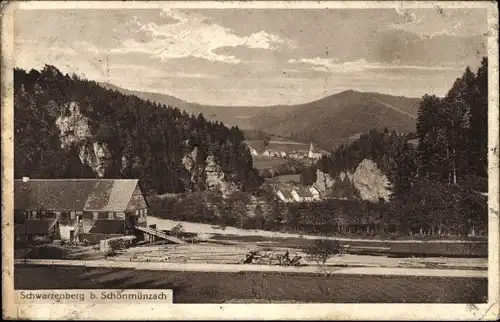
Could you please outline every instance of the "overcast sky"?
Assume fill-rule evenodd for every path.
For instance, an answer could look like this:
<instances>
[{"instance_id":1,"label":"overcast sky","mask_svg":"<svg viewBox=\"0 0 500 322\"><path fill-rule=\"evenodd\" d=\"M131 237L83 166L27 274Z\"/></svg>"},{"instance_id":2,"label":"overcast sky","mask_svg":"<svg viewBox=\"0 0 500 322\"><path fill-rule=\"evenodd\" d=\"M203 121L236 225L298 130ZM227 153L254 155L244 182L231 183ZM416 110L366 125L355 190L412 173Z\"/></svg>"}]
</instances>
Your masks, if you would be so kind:
<instances>
[{"instance_id":1,"label":"overcast sky","mask_svg":"<svg viewBox=\"0 0 500 322\"><path fill-rule=\"evenodd\" d=\"M21 10L16 12L15 21L16 66L26 69L40 69L45 64L52 64L65 73L75 73L89 79L108 82L124 88L169 94L188 101L216 105L262 105L303 103L348 89L417 97L427 93L443 95L468 64L476 70L482 56L486 55L486 37L487 25L485 9L443 9L442 13L434 9L404 10L382 9L272 9L214 9L192 10L131 9L121 10L81 10Z\"/></svg>"}]
</instances>

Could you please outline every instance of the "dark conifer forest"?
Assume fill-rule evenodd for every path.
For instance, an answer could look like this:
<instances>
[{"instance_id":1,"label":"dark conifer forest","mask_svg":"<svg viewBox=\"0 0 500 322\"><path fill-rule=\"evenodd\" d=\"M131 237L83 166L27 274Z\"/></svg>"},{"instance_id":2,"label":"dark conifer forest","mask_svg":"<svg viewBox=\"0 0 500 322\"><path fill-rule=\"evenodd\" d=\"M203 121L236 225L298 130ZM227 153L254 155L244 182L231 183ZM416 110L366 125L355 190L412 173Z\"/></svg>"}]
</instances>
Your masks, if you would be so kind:
<instances>
[{"instance_id":1,"label":"dark conifer forest","mask_svg":"<svg viewBox=\"0 0 500 322\"><path fill-rule=\"evenodd\" d=\"M41 71L15 69L15 152L15 177L65 178L98 177L94 162L84 162L85 152L95 150L95 144L105 144L110 153L103 158L107 164L102 176L109 178L138 178L158 216L174 219L278 230L317 232L318 227L339 233L349 233L349 227L361 225L376 234L392 231L401 234L424 229L430 235L487 233L487 207L488 101L487 58L483 59L477 72L467 68L443 98L424 94L419 105L416 133L397 133L390 128L368 131L354 141L340 146L303 173L309 185L314 182L317 168L335 178L343 171L353 172L364 158L372 160L388 178L392 185L392 194L389 201L369 202L360 199L354 194L346 200L323 200L312 203L281 204L270 191L265 211L260 208L257 217L248 216L249 192L260 198L266 186L253 167L251 154L245 144L243 132L237 127L229 128L220 122L206 120L203 115L190 115L177 109L104 88L99 83L63 74L54 66L47 66ZM213 202L207 201L207 161L211 156L225 180L235 183L240 193L228 199L215 198ZM172 200L161 200L153 195L182 192L183 198ZM190 169L186 168L185 156L192 156ZM218 204L215 212L207 204ZM67 132L60 134L65 125Z\"/></svg>"},{"instance_id":2,"label":"dark conifer forest","mask_svg":"<svg viewBox=\"0 0 500 322\"><path fill-rule=\"evenodd\" d=\"M193 183L192 176L183 164L183 157L196 147L197 153L193 165L203 170L208 156L212 156L225 175L225 179L233 182L243 190L251 190L258 185L258 179L253 169L251 156L243 142L244 138L241 130L236 127L229 128L219 122L207 121L203 115L189 115L176 108L155 103L103 88L99 83L74 76L64 75L55 67L46 65L42 71L15 69L14 78L15 147L14 152L16 178L27 176L35 178L70 178L97 177L96 173L89 165L81 161L81 153L92 148L94 143L105 143L110 155L106 159L107 165L103 178L139 178L145 192L164 193L169 192L202 191L207 189L203 171L199 171ZM67 133L70 142L61 142L57 119L63 116L69 117L73 106L78 106L81 114ZM79 127L85 133L74 133Z\"/></svg>"},{"instance_id":3,"label":"dark conifer forest","mask_svg":"<svg viewBox=\"0 0 500 322\"><path fill-rule=\"evenodd\" d=\"M446 184L458 184L465 181L483 182L487 179L488 103L487 58L483 58L481 65L475 74L468 66L463 75L457 79L444 98L424 94L419 106L417 125L417 133L397 133L386 128L384 131L371 130L352 143L340 146L330 157L324 157L319 164L323 171L337 176L343 170L353 171L362 159L368 158L376 162L378 166L388 174L401 193L409 189L416 178L425 178ZM412 140L418 144L411 144Z\"/></svg>"},{"instance_id":4,"label":"dark conifer forest","mask_svg":"<svg viewBox=\"0 0 500 322\"><path fill-rule=\"evenodd\" d=\"M480 66L475 73L468 66L461 77L457 78L452 87L443 98L424 94L419 106L417 122L417 133L397 133L388 129L381 131L373 130L360 136L358 140L340 147L334 151L331 156L322 158L317 166L326 173L336 176L343 171L353 171L364 158L372 159L388 177L394 187L389 206L383 213L385 218L407 227L429 227L433 233L440 233L445 224L448 232L464 234L475 227L481 226L486 230L487 219L486 198L484 194L488 189L487 169L488 139L488 82L487 78L488 64L487 58L483 58Z\"/></svg>"}]
</instances>

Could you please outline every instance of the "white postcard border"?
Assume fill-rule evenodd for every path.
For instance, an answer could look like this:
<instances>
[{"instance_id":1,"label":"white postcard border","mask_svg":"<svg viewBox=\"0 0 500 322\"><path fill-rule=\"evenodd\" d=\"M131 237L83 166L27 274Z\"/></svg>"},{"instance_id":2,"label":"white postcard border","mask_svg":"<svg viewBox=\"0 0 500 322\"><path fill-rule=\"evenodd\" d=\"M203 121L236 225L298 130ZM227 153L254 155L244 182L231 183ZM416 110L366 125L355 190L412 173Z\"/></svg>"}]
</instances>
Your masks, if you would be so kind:
<instances>
[{"instance_id":1,"label":"white postcard border","mask_svg":"<svg viewBox=\"0 0 500 322\"><path fill-rule=\"evenodd\" d=\"M371 1L321 2L297 1L289 2L255 1L251 2L175 1L155 2L123 1L66 1L41 1L39 2L12 2L3 8L2 17L2 143L2 279L3 317L11 319L133 319L281 319L339 319L372 320L376 319L395 320L493 320L499 317L499 220L498 216L499 204L498 144L499 140L498 79L498 10L494 2L471 1L467 2L411 2ZM488 304L267 304L190 304L122 303L113 305L96 303L72 303L52 305L42 304L16 304L13 300L13 218L13 124L12 120L13 106L12 78L13 74L12 56L13 46L13 10L65 9L74 8L84 9L127 8L152 8L271 8L294 9L317 8L437 8L486 8L488 12L489 102L489 223Z\"/></svg>"}]
</instances>

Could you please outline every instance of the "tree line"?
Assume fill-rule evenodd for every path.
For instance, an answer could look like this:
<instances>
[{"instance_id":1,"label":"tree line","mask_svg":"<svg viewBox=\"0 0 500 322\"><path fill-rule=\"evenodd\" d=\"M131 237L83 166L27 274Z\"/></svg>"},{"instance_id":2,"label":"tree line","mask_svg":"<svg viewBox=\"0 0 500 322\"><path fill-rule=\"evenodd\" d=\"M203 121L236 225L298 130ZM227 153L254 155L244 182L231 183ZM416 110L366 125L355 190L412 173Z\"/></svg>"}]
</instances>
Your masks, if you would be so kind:
<instances>
[{"instance_id":1,"label":"tree line","mask_svg":"<svg viewBox=\"0 0 500 322\"><path fill-rule=\"evenodd\" d=\"M353 173L362 159L372 159L391 182L393 192L389 203L382 200L376 203L361 200L352 183L347 180L336 184L334 188L342 193L331 192L338 197L311 203L282 203L275 199L272 186L264 184L254 193L260 202L255 204L243 195L227 201L204 195L149 201L161 216L181 220L194 221L253 229L277 230L330 235L396 237L419 234L438 236L487 234L487 199L480 192L487 191L486 155L487 139L487 62L484 58L478 71L471 75L469 67L444 98L424 96L420 104L417 122L417 133L397 133L388 129L380 131L374 129L362 135L355 141L341 146L332 152L331 156L324 157L302 175L304 184L312 184L316 179L316 168L336 178L343 170ZM451 148L442 150L436 147L445 142ZM454 121L461 117L464 121L458 127ZM475 156L475 161L470 157L464 158L469 154ZM348 200L337 199L340 194Z\"/></svg>"},{"instance_id":2,"label":"tree line","mask_svg":"<svg viewBox=\"0 0 500 322\"><path fill-rule=\"evenodd\" d=\"M471 175L487 178L488 100L488 63L487 58L483 58L480 66L475 74L468 66L463 75L455 81L453 85L444 98L439 98L433 95L425 95L420 102L417 126L417 133L419 141L417 152L419 162L418 167L419 175L443 182L457 183L465 177Z\"/></svg>"},{"instance_id":3,"label":"tree line","mask_svg":"<svg viewBox=\"0 0 500 322\"><path fill-rule=\"evenodd\" d=\"M414 227L420 227L432 234L441 234L445 231L454 234L476 233L479 229L486 230L487 222L487 200L483 193L487 191L488 77L488 58L483 58L477 71L473 73L468 66L461 77L457 78L452 87L443 98L432 95L424 95L419 105L416 133L397 133L386 129L382 131L372 130L360 136L356 141L340 146L330 156L321 158L315 167L335 177L343 171L353 172L363 159L371 159L387 175L393 186L393 193L390 201L380 215L386 223L390 221L395 223L399 229L410 230ZM315 171L310 171L309 176L314 176ZM359 206L357 211L362 211L363 207ZM322 213L311 209L310 212ZM371 218L368 212L365 218ZM303 209L302 214L309 212ZM354 194L351 198L359 197ZM313 183L314 178L308 180ZM301 206L306 209L310 206Z\"/></svg>"},{"instance_id":4,"label":"tree line","mask_svg":"<svg viewBox=\"0 0 500 322\"><path fill-rule=\"evenodd\" d=\"M75 178L96 177L96 172L80 160L81 149L95 142L105 143L111 155L104 178L139 178L144 191L161 194L169 192L202 191L207 189L205 162L207 156L212 155L227 180L235 183L245 191L250 191L258 186L260 180L253 167L251 155L243 142L244 138L242 131L236 127L229 128L220 122L207 121L203 115L190 115L175 108L104 88L101 84L72 75L63 75L56 67L47 65L41 71L14 69L14 163L14 174L16 178L27 176L42 178ZM77 102L81 113L88 121L91 135L80 140L75 144L63 147L56 121L62 115L70 113L67 105L72 102ZM184 166L183 157L195 148L197 152L193 167L198 170L195 175Z\"/></svg>"}]
</instances>

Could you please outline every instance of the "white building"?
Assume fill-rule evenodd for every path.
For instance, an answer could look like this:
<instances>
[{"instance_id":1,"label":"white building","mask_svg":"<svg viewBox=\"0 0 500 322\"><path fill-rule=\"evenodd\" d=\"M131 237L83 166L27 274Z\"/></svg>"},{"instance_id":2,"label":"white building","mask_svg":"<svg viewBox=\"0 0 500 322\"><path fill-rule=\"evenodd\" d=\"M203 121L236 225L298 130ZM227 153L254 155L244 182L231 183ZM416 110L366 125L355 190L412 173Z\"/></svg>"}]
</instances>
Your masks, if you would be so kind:
<instances>
[{"instance_id":1,"label":"white building","mask_svg":"<svg viewBox=\"0 0 500 322\"><path fill-rule=\"evenodd\" d=\"M254 156L258 156L259 154L256 149L252 148L250 148L251 155Z\"/></svg>"},{"instance_id":2,"label":"white building","mask_svg":"<svg viewBox=\"0 0 500 322\"><path fill-rule=\"evenodd\" d=\"M313 199L316 200L320 200L320 192L315 188L317 187L311 186L310 185L309 190L313 196Z\"/></svg>"},{"instance_id":3,"label":"white building","mask_svg":"<svg viewBox=\"0 0 500 322\"><path fill-rule=\"evenodd\" d=\"M286 189L281 189L276 192L277 197L282 201L287 203L290 202L294 202L295 200L293 195L290 190Z\"/></svg>"},{"instance_id":4,"label":"white building","mask_svg":"<svg viewBox=\"0 0 500 322\"><path fill-rule=\"evenodd\" d=\"M320 153L315 153L314 151L314 147L312 142L311 141L308 154L308 158L313 159L318 159L322 157L322 154Z\"/></svg>"}]
</instances>

